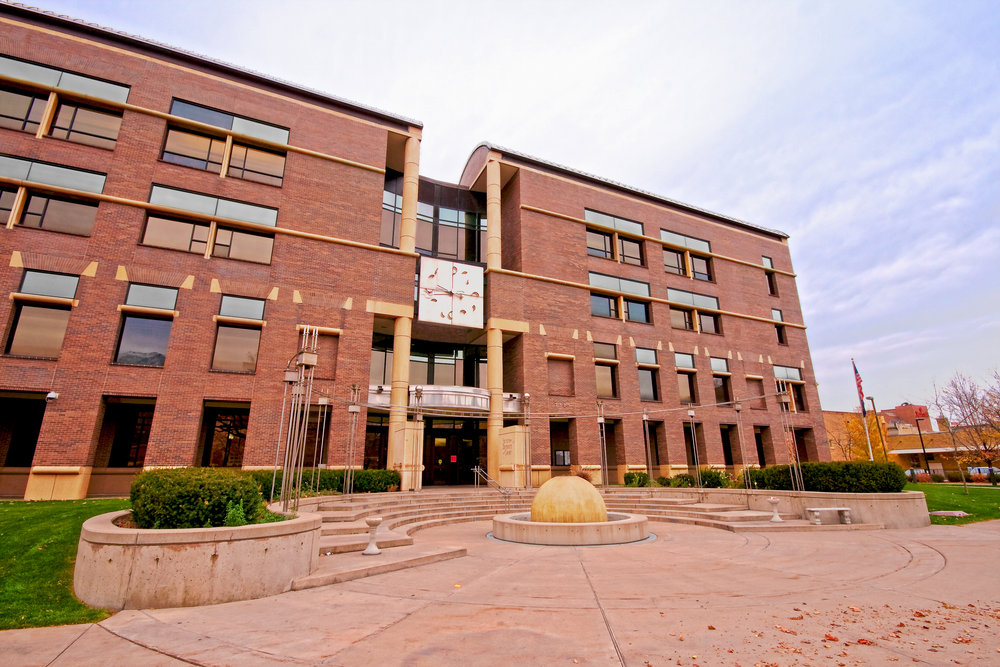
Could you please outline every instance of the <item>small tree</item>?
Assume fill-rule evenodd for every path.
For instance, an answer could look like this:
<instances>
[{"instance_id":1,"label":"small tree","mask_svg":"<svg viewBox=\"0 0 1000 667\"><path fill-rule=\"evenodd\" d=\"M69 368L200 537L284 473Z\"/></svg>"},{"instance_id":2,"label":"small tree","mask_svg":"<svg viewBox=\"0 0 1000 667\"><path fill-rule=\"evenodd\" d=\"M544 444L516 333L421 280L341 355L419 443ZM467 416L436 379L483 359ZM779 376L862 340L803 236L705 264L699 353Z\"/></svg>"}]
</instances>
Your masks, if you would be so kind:
<instances>
[{"instance_id":1,"label":"small tree","mask_svg":"<svg viewBox=\"0 0 1000 667\"><path fill-rule=\"evenodd\" d=\"M961 449L976 459L981 460L992 469L994 463L1000 461L1000 372L994 371L991 377L983 384L958 372L942 389L936 391L935 402L942 408L949 420L957 426L954 430L954 436ZM991 471L989 477L993 485L997 485L997 477Z\"/></svg>"}]
</instances>

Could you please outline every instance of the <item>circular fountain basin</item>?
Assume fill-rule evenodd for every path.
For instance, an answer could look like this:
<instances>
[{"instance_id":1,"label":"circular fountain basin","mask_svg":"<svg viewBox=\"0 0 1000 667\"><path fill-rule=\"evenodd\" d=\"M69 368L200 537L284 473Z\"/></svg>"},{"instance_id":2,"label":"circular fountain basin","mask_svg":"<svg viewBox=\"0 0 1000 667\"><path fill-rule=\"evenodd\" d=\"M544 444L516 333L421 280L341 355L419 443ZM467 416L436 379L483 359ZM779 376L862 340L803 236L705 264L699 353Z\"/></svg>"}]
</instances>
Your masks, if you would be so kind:
<instances>
[{"instance_id":1,"label":"circular fountain basin","mask_svg":"<svg viewBox=\"0 0 1000 667\"><path fill-rule=\"evenodd\" d=\"M493 522L493 536L501 540L527 544L577 546L622 544L644 540L649 536L647 516L641 515L607 512L607 521L566 523L532 521L528 512L494 516Z\"/></svg>"}]
</instances>

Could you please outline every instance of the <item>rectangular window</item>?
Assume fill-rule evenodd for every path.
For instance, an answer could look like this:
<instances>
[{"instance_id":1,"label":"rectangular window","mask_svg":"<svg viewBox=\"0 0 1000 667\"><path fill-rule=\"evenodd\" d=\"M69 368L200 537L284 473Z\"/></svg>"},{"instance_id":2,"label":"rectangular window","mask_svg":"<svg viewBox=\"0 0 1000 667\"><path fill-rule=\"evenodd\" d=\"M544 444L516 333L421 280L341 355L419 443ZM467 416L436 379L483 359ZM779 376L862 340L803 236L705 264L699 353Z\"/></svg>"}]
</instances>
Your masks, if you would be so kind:
<instances>
[{"instance_id":1,"label":"rectangular window","mask_svg":"<svg viewBox=\"0 0 1000 667\"><path fill-rule=\"evenodd\" d=\"M81 106L74 103L61 103L57 109L50 133L51 137L105 149L115 149L122 118L120 114Z\"/></svg>"},{"instance_id":2,"label":"rectangular window","mask_svg":"<svg viewBox=\"0 0 1000 667\"><path fill-rule=\"evenodd\" d=\"M613 259L613 239L611 234L603 232L588 229L586 233L587 243L587 251L589 255L609 259Z\"/></svg>"},{"instance_id":3,"label":"rectangular window","mask_svg":"<svg viewBox=\"0 0 1000 667\"><path fill-rule=\"evenodd\" d=\"M660 229L660 236L661 240L674 246L702 252L711 253L710 243L708 241Z\"/></svg>"},{"instance_id":4,"label":"rectangular window","mask_svg":"<svg viewBox=\"0 0 1000 667\"><path fill-rule=\"evenodd\" d=\"M748 404L751 409L767 409L764 393L764 383L762 379L752 378L746 378L748 398Z\"/></svg>"},{"instance_id":5,"label":"rectangular window","mask_svg":"<svg viewBox=\"0 0 1000 667\"><path fill-rule=\"evenodd\" d=\"M585 209L585 220L587 221L630 234L643 235L643 227L641 223L588 209Z\"/></svg>"},{"instance_id":6,"label":"rectangular window","mask_svg":"<svg viewBox=\"0 0 1000 667\"><path fill-rule=\"evenodd\" d=\"M767 268L772 269L774 268L772 258L766 256L762 256L762 265Z\"/></svg>"},{"instance_id":7,"label":"rectangular window","mask_svg":"<svg viewBox=\"0 0 1000 667\"><path fill-rule=\"evenodd\" d=\"M627 300L624 301L626 318L629 321L644 323L651 323L650 312L650 303Z\"/></svg>"},{"instance_id":8,"label":"rectangular window","mask_svg":"<svg viewBox=\"0 0 1000 667\"><path fill-rule=\"evenodd\" d=\"M37 132L47 104L47 97L6 88L0 88L0 127L33 134Z\"/></svg>"},{"instance_id":9,"label":"rectangular window","mask_svg":"<svg viewBox=\"0 0 1000 667\"><path fill-rule=\"evenodd\" d=\"M6 225L9 219L16 197L16 190L10 189L0 189L0 227Z\"/></svg>"},{"instance_id":10,"label":"rectangular window","mask_svg":"<svg viewBox=\"0 0 1000 667\"><path fill-rule=\"evenodd\" d=\"M60 187L94 193L102 193L106 179L106 174L88 171L6 155L0 155L0 176L26 181L30 183Z\"/></svg>"},{"instance_id":11,"label":"rectangular window","mask_svg":"<svg viewBox=\"0 0 1000 667\"><path fill-rule=\"evenodd\" d=\"M57 358L61 349L71 311L69 306L58 306L42 305L29 302L16 302L13 324L5 351L9 355L48 358Z\"/></svg>"},{"instance_id":12,"label":"rectangular window","mask_svg":"<svg viewBox=\"0 0 1000 667\"><path fill-rule=\"evenodd\" d=\"M641 365L657 365L657 350L650 348L637 347L635 348L636 362Z\"/></svg>"},{"instance_id":13,"label":"rectangular window","mask_svg":"<svg viewBox=\"0 0 1000 667\"><path fill-rule=\"evenodd\" d=\"M150 203L179 209L210 216L231 219L271 227L276 226L278 210L273 208L172 188L159 185L153 185L149 199Z\"/></svg>"},{"instance_id":14,"label":"rectangular window","mask_svg":"<svg viewBox=\"0 0 1000 667\"><path fill-rule=\"evenodd\" d=\"M693 354L684 353L674 353L675 364L676 368L695 369L694 358Z\"/></svg>"},{"instance_id":15,"label":"rectangular window","mask_svg":"<svg viewBox=\"0 0 1000 667\"><path fill-rule=\"evenodd\" d=\"M776 273L769 271L765 273L766 283L769 296L778 296L778 291L776 279Z\"/></svg>"},{"instance_id":16,"label":"rectangular window","mask_svg":"<svg viewBox=\"0 0 1000 667\"><path fill-rule=\"evenodd\" d=\"M553 450L553 465L556 466L565 467L570 465L570 450Z\"/></svg>"},{"instance_id":17,"label":"rectangular window","mask_svg":"<svg viewBox=\"0 0 1000 667\"><path fill-rule=\"evenodd\" d=\"M659 400L657 381L657 373L656 369L646 368L638 368L638 382L639 386L640 400L647 401L655 401Z\"/></svg>"},{"instance_id":18,"label":"rectangular window","mask_svg":"<svg viewBox=\"0 0 1000 667\"><path fill-rule=\"evenodd\" d=\"M721 334L721 318L716 314L714 314L699 312L699 328L702 333L715 334Z\"/></svg>"},{"instance_id":19,"label":"rectangular window","mask_svg":"<svg viewBox=\"0 0 1000 667\"><path fill-rule=\"evenodd\" d=\"M382 221L380 235L380 244L384 246L393 247L399 247L401 216L402 196L386 190L383 193L383 204Z\"/></svg>"},{"instance_id":20,"label":"rectangular window","mask_svg":"<svg viewBox=\"0 0 1000 667\"><path fill-rule=\"evenodd\" d=\"M693 312L688 310L680 309L672 306L670 309L671 323L672 328L684 330L694 330L693 317Z\"/></svg>"},{"instance_id":21,"label":"rectangular window","mask_svg":"<svg viewBox=\"0 0 1000 667\"><path fill-rule=\"evenodd\" d=\"M91 234L98 210L98 204L35 194L30 194L20 222L22 226L82 236L87 236Z\"/></svg>"},{"instance_id":22,"label":"rectangular window","mask_svg":"<svg viewBox=\"0 0 1000 667\"><path fill-rule=\"evenodd\" d=\"M595 359L612 360L617 360L617 347L615 344L594 342L594 353Z\"/></svg>"},{"instance_id":23,"label":"rectangular window","mask_svg":"<svg viewBox=\"0 0 1000 667\"><path fill-rule=\"evenodd\" d=\"M664 247L663 254L664 267L667 272L679 275L686 275L686 271L683 252L665 248Z\"/></svg>"},{"instance_id":24,"label":"rectangular window","mask_svg":"<svg viewBox=\"0 0 1000 667\"><path fill-rule=\"evenodd\" d=\"M225 140L214 138L175 128L169 128L161 157L165 161L180 165L208 171L220 174L225 151Z\"/></svg>"},{"instance_id":25,"label":"rectangular window","mask_svg":"<svg viewBox=\"0 0 1000 667\"><path fill-rule=\"evenodd\" d=\"M696 402L695 378L697 374L690 372L678 371L677 375L678 391L679 399L682 404L692 404Z\"/></svg>"},{"instance_id":26,"label":"rectangular window","mask_svg":"<svg viewBox=\"0 0 1000 667\"><path fill-rule=\"evenodd\" d=\"M616 368L612 365L597 364L595 367L596 371L596 393L598 398L617 398L617 387Z\"/></svg>"},{"instance_id":27,"label":"rectangular window","mask_svg":"<svg viewBox=\"0 0 1000 667\"><path fill-rule=\"evenodd\" d=\"M233 143L227 176L280 187L283 183L283 174L286 157L281 154L249 146Z\"/></svg>"},{"instance_id":28,"label":"rectangular window","mask_svg":"<svg viewBox=\"0 0 1000 667\"><path fill-rule=\"evenodd\" d=\"M775 365L774 364L773 369L775 379L780 380L802 381L800 368Z\"/></svg>"},{"instance_id":29,"label":"rectangular window","mask_svg":"<svg viewBox=\"0 0 1000 667\"><path fill-rule=\"evenodd\" d=\"M214 109L178 99L172 99L170 114L217 127L237 133L275 143L287 144L289 140L289 130L285 128Z\"/></svg>"},{"instance_id":30,"label":"rectangular window","mask_svg":"<svg viewBox=\"0 0 1000 667\"><path fill-rule=\"evenodd\" d=\"M706 295L694 293L683 290L668 288L667 293L667 299L673 302L698 308L704 308L714 310L719 310L719 302L717 298Z\"/></svg>"},{"instance_id":31,"label":"rectangular window","mask_svg":"<svg viewBox=\"0 0 1000 667\"><path fill-rule=\"evenodd\" d=\"M642 243L638 241L629 238L619 237L619 251L621 262L628 264L640 266L644 266Z\"/></svg>"},{"instance_id":32,"label":"rectangular window","mask_svg":"<svg viewBox=\"0 0 1000 667\"><path fill-rule=\"evenodd\" d=\"M595 294L591 293L590 298L592 315L601 317L618 318L618 309L617 307L618 301L617 297L608 296L600 294Z\"/></svg>"},{"instance_id":33,"label":"rectangular window","mask_svg":"<svg viewBox=\"0 0 1000 667\"><path fill-rule=\"evenodd\" d=\"M712 371L716 373L729 373L728 360L724 358L720 358L710 357L710 363Z\"/></svg>"},{"instance_id":34,"label":"rectangular window","mask_svg":"<svg viewBox=\"0 0 1000 667\"><path fill-rule=\"evenodd\" d=\"M78 276L74 275L39 271L35 270L25 270L19 290L20 293L69 299L75 298L79 280Z\"/></svg>"},{"instance_id":35,"label":"rectangular window","mask_svg":"<svg viewBox=\"0 0 1000 667\"><path fill-rule=\"evenodd\" d=\"M213 256L265 264L269 264L272 256L274 237L221 227L217 230L212 252Z\"/></svg>"},{"instance_id":36,"label":"rectangular window","mask_svg":"<svg viewBox=\"0 0 1000 667\"><path fill-rule=\"evenodd\" d=\"M261 299L223 295L220 305L219 314L220 318L237 318L241 320L258 320L259 323L238 323L221 320L218 326L215 348L212 364L213 370L220 370L242 372L254 372L256 367L265 302Z\"/></svg>"},{"instance_id":37,"label":"rectangular window","mask_svg":"<svg viewBox=\"0 0 1000 667\"><path fill-rule=\"evenodd\" d=\"M70 72L44 65L28 62L5 56L0 56L0 73L10 77L57 88L66 91L73 92L121 103L127 102L130 89L128 86Z\"/></svg>"},{"instance_id":38,"label":"rectangular window","mask_svg":"<svg viewBox=\"0 0 1000 667\"><path fill-rule=\"evenodd\" d=\"M713 279L711 268L711 259L695 255L691 255L692 278L693 277L698 280L707 281L712 281Z\"/></svg>"},{"instance_id":39,"label":"rectangular window","mask_svg":"<svg viewBox=\"0 0 1000 667\"><path fill-rule=\"evenodd\" d=\"M719 375L713 375L713 383L716 403L720 404L729 403L731 399L730 380L729 376Z\"/></svg>"},{"instance_id":40,"label":"rectangular window","mask_svg":"<svg viewBox=\"0 0 1000 667\"><path fill-rule=\"evenodd\" d=\"M776 341L781 345L787 345L787 339L786 335L785 326L781 325L775 325Z\"/></svg>"},{"instance_id":41,"label":"rectangular window","mask_svg":"<svg viewBox=\"0 0 1000 667\"><path fill-rule=\"evenodd\" d=\"M779 322L783 321L783 317L781 309L771 309L771 319Z\"/></svg>"},{"instance_id":42,"label":"rectangular window","mask_svg":"<svg viewBox=\"0 0 1000 667\"><path fill-rule=\"evenodd\" d=\"M115 363L122 364L160 367L164 365L172 324L173 310L176 304L178 289L140 284L130 284L126 297L123 321L115 356ZM164 310L163 315L158 315L147 312L130 312L127 308L131 306L137 308Z\"/></svg>"},{"instance_id":43,"label":"rectangular window","mask_svg":"<svg viewBox=\"0 0 1000 667\"><path fill-rule=\"evenodd\" d=\"M589 280L591 286L640 296L650 297L649 284L644 282L631 280L594 272L589 272Z\"/></svg>"},{"instance_id":44,"label":"rectangular window","mask_svg":"<svg viewBox=\"0 0 1000 667\"><path fill-rule=\"evenodd\" d=\"M171 219L150 215L147 219L146 226L141 244L199 254L204 254L207 248L210 229L208 224L197 223Z\"/></svg>"}]
</instances>

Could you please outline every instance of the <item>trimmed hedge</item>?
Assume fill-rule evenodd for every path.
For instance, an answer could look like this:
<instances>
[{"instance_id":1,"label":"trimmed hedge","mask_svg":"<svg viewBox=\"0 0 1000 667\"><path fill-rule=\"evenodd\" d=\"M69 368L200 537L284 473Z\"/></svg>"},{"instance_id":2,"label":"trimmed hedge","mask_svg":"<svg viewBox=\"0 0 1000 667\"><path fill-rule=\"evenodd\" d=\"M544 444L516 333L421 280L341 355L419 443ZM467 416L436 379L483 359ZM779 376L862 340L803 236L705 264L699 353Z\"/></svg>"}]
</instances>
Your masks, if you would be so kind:
<instances>
[{"instance_id":1,"label":"trimmed hedge","mask_svg":"<svg viewBox=\"0 0 1000 667\"><path fill-rule=\"evenodd\" d=\"M303 471L302 480L302 493L312 492L314 489L321 494L341 493L343 491L344 471L339 469L322 469L308 468ZM394 485L397 489L400 484L400 472L393 470L366 469L354 471L354 492L384 492ZM261 491L266 499L270 494L273 480L274 484L274 497L280 496L283 473L282 469L277 471L276 479L272 470L257 470L250 473L260 486Z\"/></svg>"},{"instance_id":2,"label":"trimmed hedge","mask_svg":"<svg viewBox=\"0 0 1000 667\"><path fill-rule=\"evenodd\" d=\"M193 467L180 469L151 470L142 473L133 480L130 492L133 519L139 527L161 529L215 527L226 525L227 514L232 507L241 507L246 521L251 524L264 514L265 507L257 482L251 475L238 470Z\"/></svg>"},{"instance_id":3,"label":"trimmed hedge","mask_svg":"<svg viewBox=\"0 0 1000 667\"><path fill-rule=\"evenodd\" d=\"M728 488L730 481L729 477L723 472L716 469L708 468L702 468L700 472L703 488Z\"/></svg>"},{"instance_id":4,"label":"trimmed hedge","mask_svg":"<svg viewBox=\"0 0 1000 667\"><path fill-rule=\"evenodd\" d=\"M645 487L650 486L650 482L649 475L644 472L627 472L624 476L624 482L626 487Z\"/></svg>"},{"instance_id":5,"label":"trimmed hedge","mask_svg":"<svg viewBox=\"0 0 1000 667\"><path fill-rule=\"evenodd\" d=\"M879 463L866 461L836 462L801 463L803 479L806 491L865 493L901 492L908 481L902 467L895 463ZM776 465L757 470L750 470L751 481L754 488L773 490L792 490L789 465Z\"/></svg>"}]
</instances>

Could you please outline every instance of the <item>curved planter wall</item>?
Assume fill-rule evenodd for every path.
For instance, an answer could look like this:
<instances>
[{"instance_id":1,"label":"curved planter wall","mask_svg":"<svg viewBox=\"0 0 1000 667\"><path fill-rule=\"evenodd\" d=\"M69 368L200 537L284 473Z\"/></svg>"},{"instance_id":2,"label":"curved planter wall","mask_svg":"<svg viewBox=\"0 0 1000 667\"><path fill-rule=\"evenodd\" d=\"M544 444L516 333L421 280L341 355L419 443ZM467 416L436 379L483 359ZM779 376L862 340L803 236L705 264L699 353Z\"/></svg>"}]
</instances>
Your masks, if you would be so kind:
<instances>
[{"instance_id":1,"label":"curved planter wall","mask_svg":"<svg viewBox=\"0 0 1000 667\"><path fill-rule=\"evenodd\" d=\"M126 609L194 606L257 598L288 591L293 579L309 574L317 568L321 519L320 515L300 513L297 518L281 522L237 527L156 530L119 528L112 521L130 512L126 510L95 516L83 523L74 573L74 591L81 600L89 605L116 610Z\"/></svg>"}]
</instances>

